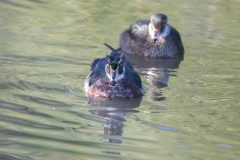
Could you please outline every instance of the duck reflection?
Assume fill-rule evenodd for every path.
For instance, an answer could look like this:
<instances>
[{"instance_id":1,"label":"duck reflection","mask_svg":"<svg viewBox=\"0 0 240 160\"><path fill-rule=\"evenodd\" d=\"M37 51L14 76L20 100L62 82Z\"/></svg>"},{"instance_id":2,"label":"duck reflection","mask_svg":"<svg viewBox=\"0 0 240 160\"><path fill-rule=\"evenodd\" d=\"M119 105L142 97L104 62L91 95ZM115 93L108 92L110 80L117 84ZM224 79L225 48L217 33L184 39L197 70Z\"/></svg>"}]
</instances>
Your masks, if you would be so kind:
<instances>
[{"instance_id":1,"label":"duck reflection","mask_svg":"<svg viewBox=\"0 0 240 160\"><path fill-rule=\"evenodd\" d=\"M139 112L135 109L140 105L141 99L142 98L139 98L135 99L115 99L111 100L101 99L92 99L91 98L90 103L98 106L94 109L89 111L93 114L101 117L105 119L104 120L102 126L104 134L103 138L103 142L106 143L122 143L121 135L123 134L124 125L126 122L125 118L126 114L131 113L135 113Z\"/></svg>"},{"instance_id":2,"label":"duck reflection","mask_svg":"<svg viewBox=\"0 0 240 160\"><path fill-rule=\"evenodd\" d=\"M147 81L150 85L151 86L147 88L152 100L156 101L160 101L165 99L166 98L162 96L162 93L160 89L168 86L169 78L171 76L176 76L176 70L173 69L179 68L179 66L184 57L182 55L182 57L166 59L151 58L126 54L125 55L128 60L129 60L140 75L147 77Z\"/></svg>"}]
</instances>

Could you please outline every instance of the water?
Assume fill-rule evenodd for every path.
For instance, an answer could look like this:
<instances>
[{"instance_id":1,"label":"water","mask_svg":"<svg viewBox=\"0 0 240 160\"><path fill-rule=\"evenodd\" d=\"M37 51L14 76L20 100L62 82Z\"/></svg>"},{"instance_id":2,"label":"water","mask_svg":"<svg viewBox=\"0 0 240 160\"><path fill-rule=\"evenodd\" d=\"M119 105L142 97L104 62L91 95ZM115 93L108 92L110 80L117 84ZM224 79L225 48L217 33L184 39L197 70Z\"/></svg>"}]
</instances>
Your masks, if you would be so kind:
<instances>
[{"instance_id":1,"label":"water","mask_svg":"<svg viewBox=\"0 0 240 160\"><path fill-rule=\"evenodd\" d=\"M90 1L64 0L59 1L31 0L1 0L0 5L0 149L0 160L63 160L67 159L76 160L83 159L156 160L160 159L169 160L238 160L240 156L240 118L239 107L240 85L239 44L240 32L238 28L240 24L239 13L240 2L236 0L173 1L161 0L141 1L137 0L101 1L94 0ZM109 51L102 43L108 43L117 47L119 33L138 18L148 18L151 14L160 11L166 13L169 18L169 22L180 31L185 47L185 56L183 61L176 60L166 61L129 57L137 70L140 74L146 89L146 94L142 98L129 101L115 101L109 102L90 100L86 97L83 91L84 78L89 74L90 64L94 58L105 56Z\"/></svg>"}]
</instances>

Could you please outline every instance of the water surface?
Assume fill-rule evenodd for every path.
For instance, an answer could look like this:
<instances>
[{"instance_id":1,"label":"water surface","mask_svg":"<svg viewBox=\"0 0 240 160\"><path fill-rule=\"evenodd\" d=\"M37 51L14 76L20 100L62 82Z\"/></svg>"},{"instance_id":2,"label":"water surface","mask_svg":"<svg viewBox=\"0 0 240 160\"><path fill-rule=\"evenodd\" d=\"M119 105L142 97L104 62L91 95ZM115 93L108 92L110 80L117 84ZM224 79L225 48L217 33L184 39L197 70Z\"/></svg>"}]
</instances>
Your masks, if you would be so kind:
<instances>
[{"instance_id":1,"label":"water surface","mask_svg":"<svg viewBox=\"0 0 240 160\"><path fill-rule=\"evenodd\" d=\"M0 6L0 159L9 160L44 160L48 159L57 160L66 159L77 160L81 159L158 160L238 160L240 156L240 113L239 109L240 83L240 67L239 63L240 55L240 32L238 27L240 23L239 0L234 0L172 1L162 0L138 1L140 0L99 1L55 0L51 1L41 0L1 0ZM115 101L107 102L88 99L83 91L84 78L89 74L90 65L94 58L105 56L109 51L102 43L108 43L117 47L119 34L138 18L147 18L154 12L165 12L169 18L169 23L179 30L185 47L184 61L176 60L143 59L139 57L129 57L135 68L140 74L147 93L141 98L128 101Z\"/></svg>"}]
</instances>

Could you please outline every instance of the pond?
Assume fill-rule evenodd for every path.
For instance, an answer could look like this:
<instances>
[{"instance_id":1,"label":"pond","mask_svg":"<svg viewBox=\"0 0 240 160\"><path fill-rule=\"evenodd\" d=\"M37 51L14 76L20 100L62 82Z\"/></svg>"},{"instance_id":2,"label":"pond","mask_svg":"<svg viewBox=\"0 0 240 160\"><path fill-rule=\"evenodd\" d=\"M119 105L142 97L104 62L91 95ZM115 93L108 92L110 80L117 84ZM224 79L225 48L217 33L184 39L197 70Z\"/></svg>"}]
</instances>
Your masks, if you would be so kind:
<instances>
[{"instance_id":1,"label":"pond","mask_svg":"<svg viewBox=\"0 0 240 160\"><path fill-rule=\"evenodd\" d=\"M124 160L214 160L238 160L240 156L240 87L240 45L240 23L239 0L205 0L201 1L193 0L172 1L164 0L120 0L116 1L98 0L87 1L83 0L24 0L20 1L10 0L0 0L0 159L7 160L84 160L109 160L115 159ZM146 90L145 95L141 98L129 100L101 101L88 100L83 89L84 81L90 70L90 64L96 58L104 56L110 52L102 43L107 43L117 47L120 33L137 19L149 18L152 13L162 12L168 15L169 21L180 33L185 47L184 61L174 60L146 59L139 57L129 57L134 67L141 77Z\"/></svg>"}]
</instances>

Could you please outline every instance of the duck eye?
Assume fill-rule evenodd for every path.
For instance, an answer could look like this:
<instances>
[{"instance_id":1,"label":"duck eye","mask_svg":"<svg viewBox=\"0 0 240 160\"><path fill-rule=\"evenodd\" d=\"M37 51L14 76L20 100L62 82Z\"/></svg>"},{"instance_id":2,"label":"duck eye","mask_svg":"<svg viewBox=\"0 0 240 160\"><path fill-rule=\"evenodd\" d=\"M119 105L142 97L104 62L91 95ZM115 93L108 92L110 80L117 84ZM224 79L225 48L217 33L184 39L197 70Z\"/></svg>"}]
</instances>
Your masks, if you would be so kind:
<instances>
[{"instance_id":1,"label":"duck eye","mask_svg":"<svg viewBox=\"0 0 240 160\"><path fill-rule=\"evenodd\" d=\"M112 63L110 64L111 68L115 71L118 67L118 64L116 63Z\"/></svg>"}]
</instances>

